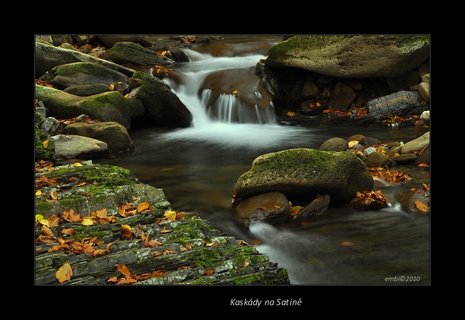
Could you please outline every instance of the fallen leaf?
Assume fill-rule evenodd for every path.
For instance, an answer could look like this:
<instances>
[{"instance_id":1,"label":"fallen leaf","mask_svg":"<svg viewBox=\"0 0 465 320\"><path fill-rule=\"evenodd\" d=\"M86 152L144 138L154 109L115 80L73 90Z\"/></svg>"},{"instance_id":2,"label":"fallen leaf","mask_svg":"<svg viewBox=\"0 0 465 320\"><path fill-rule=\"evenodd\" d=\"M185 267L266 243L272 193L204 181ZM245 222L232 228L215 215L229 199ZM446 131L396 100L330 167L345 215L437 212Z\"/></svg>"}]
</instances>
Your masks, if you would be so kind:
<instances>
[{"instance_id":1,"label":"fallen leaf","mask_svg":"<svg viewBox=\"0 0 465 320\"><path fill-rule=\"evenodd\" d=\"M248 243L247 242L243 240L239 240L239 244L242 245L247 246L250 244Z\"/></svg>"},{"instance_id":2,"label":"fallen leaf","mask_svg":"<svg viewBox=\"0 0 465 320\"><path fill-rule=\"evenodd\" d=\"M63 212L61 218L69 222L74 222L78 223L82 221L80 214L75 213L73 209L71 209Z\"/></svg>"},{"instance_id":3,"label":"fallen leaf","mask_svg":"<svg viewBox=\"0 0 465 320\"><path fill-rule=\"evenodd\" d=\"M72 164L74 167L82 167L83 166L80 162L77 162Z\"/></svg>"},{"instance_id":4,"label":"fallen leaf","mask_svg":"<svg viewBox=\"0 0 465 320\"><path fill-rule=\"evenodd\" d=\"M59 283L63 283L64 282L70 280L73 274L72 268L68 262L67 262L61 266L56 272L55 276Z\"/></svg>"},{"instance_id":5,"label":"fallen leaf","mask_svg":"<svg viewBox=\"0 0 465 320\"><path fill-rule=\"evenodd\" d=\"M418 200L416 202L415 200L415 205L418 210L423 213L427 213L429 210L429 206L426 204Z\"/></svg>"},{"instance_id":6,"label":"fallen leaf","mask_svg":"<svg viewBox=\"0 0 465 320\"><path fill-rule=\"evenodd\" d=\"M48 219L49 225L47 226L52 227L57 227L59 225L60 219L57 215L53 214L49 216L48 215L47 221Z\"/></svg>"},{"instance_id":7,"label":"fallen leaf","mask_svg":"<svg viewBox=\"0 0 465 320\"><path fill-rule=\"evenodd\" d=\"M289 111L285 114L290 117L294 117L296 114L296 112Z\"/></svg>"},{"instance_id":8,"label":"fallen leaf","mask_svg":"<svg viewBox=\"0 0 465 320\"><path fill-rule=\"evenodd\" d=\"M180 247L180 251L182 252L190 250L192 250L192 244L188 243L184 245L181 245Z\"/></svg>"},{"instance_id":9,"label":"fallen leaf","mask_svg":"<svg viewBox=\"0 0 465 320\"><path fill-rule=\"evenodd\" d=\"M123 278L117 282L117 285L128 284L136 283L137 281L136 279L132 278L126 279L128 278Z\"/></svg>"},{"instance_id":10,"label":"fallen leaf","mask_svg":"<svg viewBox=\"0 0 465 320\"><path fill-rule=\"evenodd\" d=\"M204 275L210 276L214 274L215 273L214 269L210 268L207 268L206 270L205 268Z\"/></svg>"},{"instance_id":11,"label":"fallen leaf","mask_svg":"<svg viewBox=\"0 0 465 320\"><path fill-rule=\"evenodd\" d=\"M219 244L216 242L205 242L205 246L207 247L211 247L216 246Z\"/></svg>"},{"instance_id":12,"label":"fallen leaf","mask_svg":"<svg viewBox=\"0 0 465 320\"><path fill-rule=\"evenodd\" d=\"M121 238L124 239L131 239L132 234L131 227L128 225L121 225Z\"/></svg>"},{"instance_id":13,"label":"fallen leaf","mask_svg":"<svg viewBox=\"0 0 465 320\"><path fill-rule=\"evenodd\" d=\"M54 236L52 231L49 228L49 227L44 224L43 224L41 228L40 235L46 236L46 237L50 236Z\"/></svg>"},{"instance_id":14,"label":"fallen leaf","mask_svg":"<svg viewBox=\"0 0 465 320\"><path fill-rule=\"evenodd\" d=\"M57 191L52 191L50 194L52 200L57 200L58 198L58 196Z\"/></svg>"},{"instance_id":15,"label":"fallen leaf","mask_svg":"<svg viewBox=\"0 0 465 320\"><path fill-rule=\"evenodd\" d=\"M143 202L139 204L137 208L137 213L140 213L150 208L150 203L146 202Z\"/></svg>"},{"instance_id":16,"label":"fallen leaf","mask_svg":"<svg viewBox=\"0 0 465 320\"><path fill-rule=\"evenodd\" d=\"M149 240L151 241L147 241L144 243L144 247L158 247L162 245L162 243L156 240Z\"/></svg>"},{"instance_id":17,"label":"fallen leaf","mask_svg":"<svg viewBox=\"0 0 465 320\"><path fill-rule=\"evenodd\" d=\"M411 188L410 191L413 192L417 189L415 188Z\"/></svg>"},{"instance_id":18,"label":"fallen leaf","mask_svg":"<svg viewBox=\"0 0 465 320\"><path fill-rule=\"evenodd\" d=\"M119 272L127 279L131 279L132 277L132 276L129 270L126 265L122 264L116 264L116 267L118 271Z\"/></svg>"},{"instance_id":19,"label":"fallen leaf","mask_svg":"<svg viewBox=\"0 0 465 320\"><path fill-rule=\"evenodd\" d=\"M61 233L64 235L72 236L76 234L76 230L72 228L65 228L61 230Z\"/></svg>"},{"instance_id":20,"label":"fallen leaf","mask_svg":"<svg viewBox=\"0 0 465 320\"><path fill-rule=\"evenodd\" d=\"M118 280L116 276L114 276L108 279L107 280L106 282L109 283L116 283Z\"/></svg>"},{"instance_id":21,"label":"fallen leaf","mask_svg":"<svg viewBox=\"0 0 465 320\"><path fill-rule=\"evenodd\" d=\"M338 246L345 247L351 247L355 244L352 242L348 241L345 241L338 243Z\"/></svg>"},{"instance_id":22,"label":"fallen leaf","mask_svg":"<svg viewBox=\"0 0 465 320\"><path fill-rule=\"evenodd\" d=\"M180 212L176 213L175 221L176 220L184 220L185 218L185 214L183 212Z\"/></svg>"},{"instance_id":23,"label":"fallen leaf","mask_svg":"<svg viewBox=\"0 0 465 320\"><path fill-rule=\"evenodd\" d=\"M352 148L358 144L358 141L357 140L353 140L349 142L348 143L348 148Z\"/></svg>"},{"instance_id":24,"label":"fallen leaf","mask_svg":"<svg viewBox=\"0 0 465 320\"><path fill-rule=\"evenodd\" d=\"M164 271L159 270L155 271L152 273L153 277L161 277L165 276L167 272L165 271Z\"/></svg>"},{"instance_id":25,"label":"fallen leaf","mask_svg":"<svg viewBox=\"0 0 465 320\"><path fill-rule=\"evenodd\" d=\"M291 209L291 215L294 216L298 215L299 213L304 207L300 206L292 206Z\"/></svg>"},{"instance_id":26,"label":"fallen leaf","mask_svg":"<svg viewBox=\"0 0 465 320\"><path fill-rule=\"evenodd\" d=\"M162 234L169 233L173 231L173 229L160 229L160 233Z\"/></svg>"},{"instance_id":27,"label":"fallen leaf","mask_svg":"<svg viewBox=\"0 0 465 320\"><path fill-rule=\"evenodd\" d=\"M43 195L42 191L41 190L37 190L35 193L36 196L39 197Z\"/></svg>"},{"instance_id":28,"label":"fallen leaf","mask_svg":"<svg viewBox=\"0 0 465 320\"><path fill-rule=\"evenodd\" d=\"M49 142L48 140L45 140L42 142L43 148L47 149L45 148L48 148Z\"/></svg>"},{"instance_id":29,"label":"fallen leaf","mask_svg":"<svg viewBox=\"0 0 465 320\"><path fill-rule=\"evenodd\" d=\"M427 168L429 168L429 164L422 162L418 164L418 167Z\"/></svg>"},{"instance_id":30,"label":"fallen leaf","mask_svg":"<svg viewBox=\"0 0 465 320\"><path fill-rule=\"evenodd\" d=\"M94 257L96 257L104 255L108 253L106 250L102 249L97 249L93 251L91 255Z\"/></svg>"},{"instance_id":31,"label":"fallen leaf","mask_svg":"<svg viewBox=\"0 0 465 320\"><path fill-rule=\"evenodd\" d=\"M152 251L152 256L156 257L161 255L163 254L159 251L154 251L153 253Z\"/></svg>"},{"instance_id":32,"label":"fallen leaf","mask_svg":"<svg viewBox=\"0 0 465 320\"><path fill-rule=\"evenodd\" d=\"M36 221L44 226L50 227L50 223L49 223L48 219L46 219L42 217L42 218L38 220L36 218Z\"/></svg>"},{"instance_id":33,"label":"fallen leaf","mask_svg":"<svg viewBox=\"0 0 465 320\"><path fill-rule=\"evenodd\" d=\"M248 267L250 263L248 260L244 260L243 265L243 267Z\"/></svg>"},{"instance_id":34,"label":"fallen leaf","mask_svg":"<svg viewBox=\"0 0 465 320\"><path fill-rule=\"evenodd\" d=\"M87 226L93 225L94 223L94 222L91 218L87 217L86 217L82 220L81 224Z\"/></svg>"},{"instance_id":35,"label":"fallen leaf","mask_svg":"<svg viewBox=\"0 0 465 320\"><path fill-rule=\"evenodd\" d=\"M162 254L165 255L171 254L175 254L176 252L176 251L169 249L165 249Z\"/></svg>"},{"instance_id":36,"label":"fallen leaf","mask_svg":"<svg viewBox=\"0 0 465 320\"><path fill-rule=\"evenodd\" d=\"M164 213L164 217L168 220L171 221L175 221L176 219L176 211L168 210L167 209Z\"/></svg>"}]
</instances>

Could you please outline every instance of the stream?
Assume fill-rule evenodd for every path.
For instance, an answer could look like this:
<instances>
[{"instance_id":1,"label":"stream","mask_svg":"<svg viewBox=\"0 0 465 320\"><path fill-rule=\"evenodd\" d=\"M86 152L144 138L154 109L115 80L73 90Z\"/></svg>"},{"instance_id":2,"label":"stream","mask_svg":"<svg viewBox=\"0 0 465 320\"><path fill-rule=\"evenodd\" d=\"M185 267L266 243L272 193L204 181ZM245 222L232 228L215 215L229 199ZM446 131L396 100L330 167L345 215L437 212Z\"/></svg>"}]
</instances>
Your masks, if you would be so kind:
<instances>
[{"instance_id":1,"label":"stream","mask_svg":"<svg viewBox=\"0 0 465 320\"><path fill-rule=\"evenodd\" d=\"M235 182L242 173L249 169L254 158L264 153L295 147L318 148L326 139L336 136L346 138L351 135L360 133L384 141L408 141L420 135L416 128L395 128L376 126L330 125L322 123L321 119L307 117L301 121L276 118L272 102L267 108L244 106L232 92L224 92L212 103L210 89L202 89L203 82L212 73L230 70L253 68L259 59L266 57L266 50L281 38L266 36L236 37L184 50L192 62L179 65L176 70L182 75L182 81L178 84L169 79L165 80L193 114L193 126L187 129L169 130L149 128L130 132L135 146L135 152L97 161L127 167L143 182L163 189L168 199L176 210L195 211L218 229L254 244L258 251L267 254L272 261L287 269L292 284L318 285L369 285L428 284L430 263L430 217L406 212L399 204L399 193L408 192L408 186L397 185L382 189L391 205L387 208L376 211L360 211L353 209L350 205L329 209L326 215L314 222L298 226L255 224L249 230L235 221L231 206L232 194ZM413 166L407 166L408 173L423 181L429 181L428 172ZM387 281L386 277L405 276L408 281ZM339 246L343 242L351 242L352 246Z\"/></svg>"}]
</instances>

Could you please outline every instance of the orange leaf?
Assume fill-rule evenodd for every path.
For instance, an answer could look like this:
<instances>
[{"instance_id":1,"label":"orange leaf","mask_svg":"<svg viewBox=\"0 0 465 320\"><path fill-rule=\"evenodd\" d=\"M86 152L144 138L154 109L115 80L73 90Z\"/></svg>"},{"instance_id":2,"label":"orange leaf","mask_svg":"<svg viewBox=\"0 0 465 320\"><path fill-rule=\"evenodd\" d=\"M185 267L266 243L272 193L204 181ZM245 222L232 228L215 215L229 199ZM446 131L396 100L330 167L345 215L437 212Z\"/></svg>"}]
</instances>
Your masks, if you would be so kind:
<instances>
[{"instance_id":1,"label":"orange leaf","mask_svg":"<svg viewBox=\"0 0 465 320\"><path fill-rule=\"evenodd\" d=\"M158 247L162 245L162 243L156 240L149 240L151 241L147 241L144 243L144 247Z\"/></svg>"},{"instance_id":2,"label":"orange leaf","mask_svg":"<svg viewBox=\"0 0 465 320\"><path fill-rule=\"evenodd\" d=\"M150 208L150 204L147 202L143 202L139 204L137 208L137 213L140 213Z\"/></svg>"},{"instance_id":3,"label":"orange leaf","mask_svg":"<svg viewBox=\"0 0 465 320\"><path fill-rule=\"evenodd\" d=\"M210 268L206 269L205 268L204 275L210 276L214 274L215 273L214 269Z\"/></svg>"},{"instance_id":4,"label":"orange leaf","mask_svg":"<svg viewBox=\"0 0 465 320\"><path fill-rule=\"evenodd\" d=\"M355 244L352 242L348 241L345 241L338 243L339 246L344 247L351 247Z\"/></svg>"},{"instance_id":5,"label":"orange leaf","mask_svg":"<svg viewBox=\"0 0 465 320\"><path fill-rule=\"evenodd\" d=\"M56 272L55 276L59 283L62 283L66 281L70 280L73 274L72 268L68 262L67 262L59 268Z\"/></svg>"},{"instance_id":6,"label":"orange leaf","mask_svg":"<svg viewBox=\"0 0 465 320\"><path fill-rule=\"evenodd\" d=\"M42 225L40 235L47 236L47 237L54 236L52 231L45 225Z\"/></svg>"},{"instance_id":7,"label":"orange leaf","mask_svg":"<svg viewBox=\"0 0 465 320\"><path fill-rule=\"evenodd\" d=\"M81 222L82 220L80 214L76 214L73 209L71 209L63 212L62 217L65 220L69 222Z\"/></svg>"},{"instance_id":8,"label":"orange leaf","mask_svg":"<svg viewBox=\"0 0 465 320\"><path fill-rule=\"evenodd\" d=\"M425 168L429 168L429 164L422 162L423 163L419 163L418 166L419 167Z\"/></svg>"},{"instance_id":9,"label":"orange leaf","mask_svg":"<svg viewBox=\"0 0 465 320\"><path fill-rule=\"evenodd\" d=\"M114 276L108 279L107 280L106 282L109 283L116 283L118 280L116 276Z\"/></svg>"},{"instance_id":10,"label":"orange leaf","mask_svg":"<svg viewBox=\"0 0 465 320\"><path fill-rule=\"evenodd\" d=\"M55 227L59 225L60 218L56 217L58 216L54 214L49 216L48 215L47 219L49 222L49 227Z\"/></svg>"},{"instance_id":11,"label":"orange leaf","mask_svg":"<svg viewBox=\"0 0 465 320\"><path fill-rule=\"evenodd\" d=\"M165 276L167 272L165 271L158 270L158 271L153 272L153 276L156 277L161 277Z\"/></svg>"},{"instance_id":12,"label":"orange leaf","mask_svg":"<svg viewBox=\"0 0 465 320\"><path fill-rule=\"evenodd\" d=\"M97 249L92 252L92 256L94 256L95 257L104 255L108 253L106 250L102 249Z\"/></svg>"},{"instance_id":13,"label":"orange leaf","mask_svg":"<svg viewBox=\"0 0 465 320\"><path fill-rule=\"evenodd\" d=\"M52 200L57 200L58 198L57 192L56 191L52 191L50 195Z\"/></svg>"},{"instance_id":14,"label":"orange leaf","mask_svg":"<svg viewBox=\"0 0 465 320\"><path fill-rule=\"evenodd\" d=\"M76 234L76 230L72 228L65 228L61 230L61 233L64 235L72 236Z\"/></svg>"},{"instance_id":15,"label":"orange leaf","mask_svg":"<svg viewBox=\"0 0 465 320\"><path fill-rule=\"evenodd\" d=\"M131 284L137 282L137 280L133 278L122 278L124 279L120 279L117 283L117 285L127 284Z\"/></svg>"},{"instance_id":16,"label":"orange leaf","mask_svg":"<svg viewBox=\"0 0 465 320\"><path fill-rule=\"evenodd\" d=\"M132 276L129 270L126 265L122 264L116 264L116 267L119 272L127 279L131 279L132 277Z\"/></svg>"},{"instance_id":17,"label":"orange leaf","mask_svg":"<svg viewBox=\"0 0 465 320\"><path fill-rule=\"evenodd\" d=\"M131 239L132 233L131 231L131 227L128 225L121 225L121 235L122 239Z\"/></svg>"},{"instance_id":18,"label":"orange leaf","mask_svg":"<svg viewBox=\"0 0 465 320\"><path fill-rule=\"evenodd\" d=\"M426 204L418 200L416 202L415 200L415 205L418 210L423 213L427 213L429 210L429 206Z\"/></svg>"}]
</instances>

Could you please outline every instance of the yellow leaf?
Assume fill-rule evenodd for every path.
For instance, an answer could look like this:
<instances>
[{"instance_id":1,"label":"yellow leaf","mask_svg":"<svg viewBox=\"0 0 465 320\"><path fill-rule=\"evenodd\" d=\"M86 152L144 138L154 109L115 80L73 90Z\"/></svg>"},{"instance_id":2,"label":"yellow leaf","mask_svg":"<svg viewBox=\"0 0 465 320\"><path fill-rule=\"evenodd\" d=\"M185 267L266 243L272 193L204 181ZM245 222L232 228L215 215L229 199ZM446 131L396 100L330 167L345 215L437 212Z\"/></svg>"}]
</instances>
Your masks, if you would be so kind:
<instances>
[{"instance_id":1,"label":"yellow leaf","mask_svg":"<svg viewBox=\"0 0 465 320\"><path fill-rule=\"evenodd\" d=\"M44 148L48 148L48 140L44 140L42 143L43 147Z\"/></svg>"},{"instance_id":2,"label":"yellow leaf","mask_svg":"<svg viewBox=\"0 0 465 320\"><path fill-rule=\"evenodd\" d=\"M108 86L108 87L110 91L113 91L115 89L115 85L113 83Z\"/></svg>"},{"instance_id":3,"label":"yellow leaf","mask_svg":"<svg viewBox=\"0 0 465 320\"><path fill-rule=\"evenodd\" d=\"M208 247L212 247L217 245L217 243L215 242L205 242L205 246Z\"/></svg>"},{"instance_id":4,"label":"yellow leaf","mask_svg":"<svg viewBox=\"0 0 465 320\"><path fill-rule=\"evenodd\" d=\"M86 226L93 225L94 223L94 222L91 218L87 217L85 219L84 217L81 223L81 224Z\"/></svg>"},{"instance_id":5,"label":"yellow leaf","mask_svg":"<svg viewBox=\"0 0 465 320\"><path fill-rule=\"evenodd\" d=\"M292 117L296 115L296 113L291 111L288 111L287 114L287 116Z\"/></svg>"},{"instance_id":6,"label":"yellow leaf","mask_svg":"<svg viewBox=\"0 0 465 320\"><path fill-rule=\"evenodd\" d=\"M132 231L130 226L128 225L121 225L121 237L124 239L131 239Z\"/></svg>"},{"instance_id":7,"label":"yellow leaf","mask_svg":"<svg viewBox=\"0 0 465 320\"><path fill-rule=\"evenodd\" d=\"M41 194L43 194L41 190L37 190L35 193L36 196L39 197L43 195Z\"/></svg>"},{"instance_id":8,"label":"yellow leaf","mask_svg":"<svg viewBox=\"0 0 465 320\"><path fill-rule=\"evenodd\" d=\"M233 90L232 93L232 95L236 95L240 92L237 90Z\"/></svg>"},{"instance_id":9,"label":"yellow leaf","mask_svg":"<svg viewBox=\"0 0 465 320\"><path fill-rule=\"evenodd\" d=\"M67 262L59 268L56 273L56 278L60 284L66 281L70 280L73 274L72 268L68 262Z\"/></svg>"},{"instance_id":10,"label":"yellow leaf","mask_svg":"<svg viewBox=\"0 0 465 320\"><path fill-rule=\"evenodd\" d=\"M358 141L354 140L350 141L348 144L348 148L352 148L358 144Z\"/></svg>"},{"instance_id":11,"label":"yellow leaf","mask_svg":"<svg viewBox=\"0 0 465 320\"><path fill-rule=\"evenodd\" d=\"M175 221L176 219L176 212L171 210L167 210L164 212L164 216L167 220L171 221Z\"/></svg>"},{"instance_id":12,"label":"yellow leaf","mask_svg":"<svg viewBox=\"0 0 465 320\"><path fill-rule=\"evenodd\" d=\"M48 219L47 219L41 218L43 219L38 220L39 223L45 226L50 227L50 225Z\"/></svg>"},{"instance_id":13,"label":"yellow leaf","mask_svg":"<svg viewBox=\"0 0 465 320\"><path fill-rule=\"evenodd\" d=\"M415 200L415 205L418 210L423 213L427 213L429 210L429 206L426 204L418 200L416 202Z\"/></svg>"},{"instance_id":14,"label":"yellow leaf","mask_svg":"<svg viewBox=\"0 0 465 320\"><path fill-rule=\"evenodd\" d=\"M72 166L77 167L82 167L83 165L79 162L77 162L72 164L74 165Z\"/></svg>"},{"instance_id":15,"label":"yellow leaf","mask_svg":"<svg viewBox=\"0 0 465 320\"><path fill-rule=\"evenodd\" d=\"M43 215L39 214L36 214L35 217L35 221L38 222L39 222L39 221L44 219Z\"/></svg>"},{"instance_id":16,"label":"yellow leaf","mask_svg":"<svg viewBox=\"0 0 465 320\"><path fill-rule=\"evenodd\" d=\"M137 212L139 213L144 211L150 208L150 204L147 202L143 202L139 204L137 208Z\"/></svg>"},{"instance_id":17,"label":"yellow leaf","mask_svg":"<svg viewBox=\"0 0 465 320\"><path fill-rule=\"evenodd\" d=\"M173 231L173 229L160 229L160 233L162 234L167 233L169 233Z\"/></svg>"},{"instance_id":18,"label":"yellow leaf","mask_svg":"<svg viewBox=\"0 0 465 320\"><path fill-rule=\"evenodd\" d=\"M50 195L52 200L57 200L58 196L57 198L57 192L56 191L52 191Z\"/></svg>"}]
</instances>

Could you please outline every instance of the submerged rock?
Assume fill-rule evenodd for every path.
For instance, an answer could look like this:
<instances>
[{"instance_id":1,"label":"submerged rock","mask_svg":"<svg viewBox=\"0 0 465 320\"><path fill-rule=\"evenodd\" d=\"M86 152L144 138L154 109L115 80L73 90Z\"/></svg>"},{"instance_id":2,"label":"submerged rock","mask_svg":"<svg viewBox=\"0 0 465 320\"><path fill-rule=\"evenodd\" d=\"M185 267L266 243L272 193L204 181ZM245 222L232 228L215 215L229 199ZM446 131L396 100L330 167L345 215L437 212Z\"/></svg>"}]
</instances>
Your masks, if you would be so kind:
<instances>
[{"instance_id":1,"label":"submerged rock","mask_svg":"<svg viewBox=\"0 0 465 320\"><path fill-rule=\"evenodd\" d=\"M257 194L275 191L281 192L289 198L295 198L304 200L315 197L319 194L327 194L336 202L346 202L351 200L357 191L371 190L373 186L373 180L369 174L366 166L359 158L348 152L334 152L322 151L311 149L300 148L280 151L259 156L253 161L252 168L240 176L235 185L235 190L237 199L249 197Z\"/></svg>"},{"instance_id":2,"label":"submerged rock","mask_svg":"<svg viewBox=\"0 0 465 320\"><path fill-rule=\"evenodd\" d=\"M310 35L308 36L295 36L277 44L269 49L269 56L265 63L271 66L284 66L300 68L328 76L340 78L397 77L415 68L424 62L429 56L430 46L428 36L388 35L358 35L354 36L332 35Z\"/></svg>"}]
</instances>

